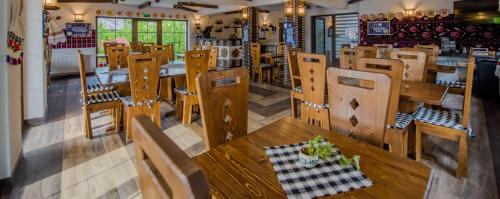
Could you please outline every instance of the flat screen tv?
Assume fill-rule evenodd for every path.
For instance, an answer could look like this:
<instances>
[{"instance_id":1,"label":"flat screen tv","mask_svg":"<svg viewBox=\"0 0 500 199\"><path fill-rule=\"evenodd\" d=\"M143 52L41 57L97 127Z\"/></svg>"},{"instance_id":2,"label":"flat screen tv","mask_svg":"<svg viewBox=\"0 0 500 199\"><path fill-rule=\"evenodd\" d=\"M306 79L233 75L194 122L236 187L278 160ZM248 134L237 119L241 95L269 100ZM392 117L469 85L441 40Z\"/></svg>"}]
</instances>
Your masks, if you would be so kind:
<instances>
[{"instance_id":1,"label":"flat screen tv","mask_svg":"<svg viewBox=\"0 0 500 199\"><path fill-rule=\"evenodd\" d=\"M476 24L491 23L500 24L499 0L463 0L459 1L455 1L454 5L455 23L472 23Z\"/></svg>"}]
</instances>

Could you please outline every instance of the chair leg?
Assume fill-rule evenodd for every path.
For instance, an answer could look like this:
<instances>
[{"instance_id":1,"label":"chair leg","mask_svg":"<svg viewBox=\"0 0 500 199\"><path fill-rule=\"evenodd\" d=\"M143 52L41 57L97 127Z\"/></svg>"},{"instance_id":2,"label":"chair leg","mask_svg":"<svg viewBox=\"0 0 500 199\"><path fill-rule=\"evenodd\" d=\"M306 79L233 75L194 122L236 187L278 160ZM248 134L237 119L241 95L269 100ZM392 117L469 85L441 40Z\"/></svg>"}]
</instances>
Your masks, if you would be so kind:
<instances>
[{"instance_id":1,"label":"chair leg","mask_svg":"<svg viewBox=\"0 0 500 199\"><path fill-rule=\"evenodd\" d=\"M271 70L267 70L267 80L270 85L272 81L272 76L271 78L272 74L271 76L272 72L271 74L272 71Z\"/></svg>"},{"instance_id":2,"label":"chair leg","mask_svg":"<svg viewBox=\"0 0 500 199\"><path fill-rule=\"evenodd\" d=\"M183 115L183 124L189 124L191 123L191 119L192 109L193 105L191 100L190 97L185 96L184 98Z\"/></svg>"},{"instance_id":3,"label":"chair leg","mask_svg":"<svg viewBox=\"0 0 500 199\"><path fill-rule=\"evenodd\" d=\"M421 161L422 151L422 133L420 129L419 125L416 125L415 129L416 139L416 150L415 148L416 156L416 161Z\"/></svg>"},{"instance_id":4,"label":"chair leg","mask_svg":"<svg viewBox=\"0 0 500 199\"><path fill-rule=\"evenodd\" d=\"M263 80L263 76L262 72L259 72L258 74L259 84L262 84Z\"/></svg>"},{"instance_id":5,"label":"chair leg","mask_svg":"<svg viewBox=\"0 0 500 199\"><path fill-rule=\"evenodd\" d=\"M83 133L85 134L85 138L88 138L89 135L88 134L87 128L88 130L87 121L87 112L85 107L82 107L82 125Z\"/></svg>"},{"instance_id":6,"label":"chair leg","mask_svg":"<svg viewBox=\"0 0 500 199\"><path fill-rule=\"evenodd\" d=\"M291 114L293 118L296 118L297 116L297 108L295 102L295 100L292 92L290 99L291 97Z\"/></svg>"},{"instance_id":7,"label":"chair leg","mask_svg":"<svg viewBox=\"0 0 500 199\"><path fill-rule=\"evenodd\" d=\"M176 95L176 115L177 119L181 119L183 114L182 110L183 106L182 103L183 105L183 99L182 101L183 96L180 95Z\"/></svg>"},{"instance_id":8,"label":"chair leg","mask_svg":"<svg viewBox=\"0 0 500 199\"><path fill-rule=\"evenodd\" d=\"M458 157L457 169L456 174L457 177L466 177L467 175L467 153L468 149L467 144L467 134L462 134L464 135L460 136L459 144Z\"/></svg>"},{"instance_id":9,"label":"chair leg","mask_svg":"<svg viewBox=\"0 0 500 199\"><path fill-rule=\"evenodd\" d=\"M122 113L122 109L121 104L116 108L115 107L116 113L116 121L115 119L116 123L115 122L116 128L115 126L116 130L117 134L120 130L121 122Z\"/></svg>"},{"instance_id":10,"label":"chair leg","mask_svg":"<svg viewBox=\"0 0 500 199\"><path fill-rule=\"evenodd\" d=\"M131 123L132 116L133 112L133 107L129 107L128 112L127 110L126 116L127 124L125 128L126 136L126 141L128 142L132 140Z\"/></svg>"},{"instance_id":11,"label":"chair leg","mask_svg":"<svg viewBox=\"0 0 500 199\"><path fill-rule=\"evenodd\" d=\"M86 118L86 130L87 138L92 139L93 139L93 135L91 121L90 113L88 109L87 108L85 116Z\"/></svg>"}]
</instances>

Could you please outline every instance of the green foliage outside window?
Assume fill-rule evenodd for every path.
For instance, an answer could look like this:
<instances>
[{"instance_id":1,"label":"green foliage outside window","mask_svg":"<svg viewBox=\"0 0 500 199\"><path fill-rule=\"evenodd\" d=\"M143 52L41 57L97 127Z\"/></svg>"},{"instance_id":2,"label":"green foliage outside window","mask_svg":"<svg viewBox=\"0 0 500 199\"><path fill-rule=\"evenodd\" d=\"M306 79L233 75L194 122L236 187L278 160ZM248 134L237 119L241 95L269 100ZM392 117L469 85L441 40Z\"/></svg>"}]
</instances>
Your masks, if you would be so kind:
<instances>
[{"instance_id":1,"label":"green foliage outside window","mask_svg":"<svg viewBox=\"0 0 500 199\"><path fill-rule=\"evenodd\" d=\"M163 21L162 22L162 43L165 44L173 44L174 46L174 54L184 54L186 50L187 44L187 22L185 21L169 20L165 20Z\"/></svg>"}]
</instances>

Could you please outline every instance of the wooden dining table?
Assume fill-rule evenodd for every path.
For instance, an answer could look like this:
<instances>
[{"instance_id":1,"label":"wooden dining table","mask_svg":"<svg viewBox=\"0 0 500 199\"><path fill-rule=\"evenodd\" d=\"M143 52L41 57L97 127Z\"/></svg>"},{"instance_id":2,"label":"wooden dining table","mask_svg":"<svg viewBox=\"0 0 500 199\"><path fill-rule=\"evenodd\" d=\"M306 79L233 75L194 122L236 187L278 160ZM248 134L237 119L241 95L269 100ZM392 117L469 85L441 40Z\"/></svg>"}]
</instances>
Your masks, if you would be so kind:
<instances>
[{"instance_id":1,"label":"wooden dining table","mask_svg":"<svg viewBox=\"0 0 500 199\"><path fill-rule=\"evenodd\" d=\"M306 141L317 135L321 135L336 146L347 158L356 155L360 156L360 167L362 172L373 181L373 186L366 188L358 189L330 196L332 198L426 198L431 189L432 173L430 168L422 163L406 158L400 157L375 146L319 128L298 120L288 117L275 122L262 128L251 134L233 140L227 144L219 146L195 158L208 180L212 194L219 198L286 198L286 194L278 180L266 153L264 147L274 146L297 143Z\"/></svg>"},{"instance_id":2,"label":"wooden dining table","mask_svg":"<svg viewBox=\"0 0 500 199\"><path fill-rule=\"evenodd\" d=\"M426 82L416 81L408 81L404 80L406 81L402 81L400 95L402 99L408 100L416 102L420 102L432 105L442 105L444 99L448 91L448 87L441 86L434 84Z\"/></svg>"}]
</instances>

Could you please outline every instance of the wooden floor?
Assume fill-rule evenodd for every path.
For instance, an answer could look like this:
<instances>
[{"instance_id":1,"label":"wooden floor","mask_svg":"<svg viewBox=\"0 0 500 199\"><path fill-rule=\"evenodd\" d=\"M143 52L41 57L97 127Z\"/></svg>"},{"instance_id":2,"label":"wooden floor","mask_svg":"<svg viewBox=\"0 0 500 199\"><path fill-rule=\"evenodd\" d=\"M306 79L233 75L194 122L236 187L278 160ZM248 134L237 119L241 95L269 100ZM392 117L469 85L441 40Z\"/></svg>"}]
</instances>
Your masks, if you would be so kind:
<instances>
[{"instance_id":1,"label":"wooden floor","mask_svg":"<svg viewBox=\"0 0 500 199\"><path fill-rule=\"evenodd\" d=\"M6 190L0 192L0 198L142 198L137 183L137 175L133 162L133 143L124 142L123 132L118 134L104 131L109 125L109 117L99 113L93 115L93 127L96 137L92 140L85 139L82 132L81 123L81 111L78 98L80 87L78 79L56 80L48 91L49 99L48 122L44 125L28 128L24 134L23 147L23 157L20 161L13 178L14 186ZM481 100L475 99L473 103L472 114L472 124L477 136L469 141L469 178L459 179L454 177L454 169L456 165L456 152L458 146L443 140L430 138L426 140L425 150L428 155L425 162L433 167L434 174L430 198L498 198L497 189L483 107ZM289 94L288 90L276 86L252 84L250 88L249 103L249 133L279 119L290 115ZM173 138L176 143L191 156L195 156L206 151L201 134L202 130L199 119L190 126L185 127L173 116L169 116L162 119L162 128L169 137ZM459 97L449 96L446 101L446 105L453 107L460 107ZM174 109L170 106L162 103L162 115Z\"/></svg>"}]
</instances>

